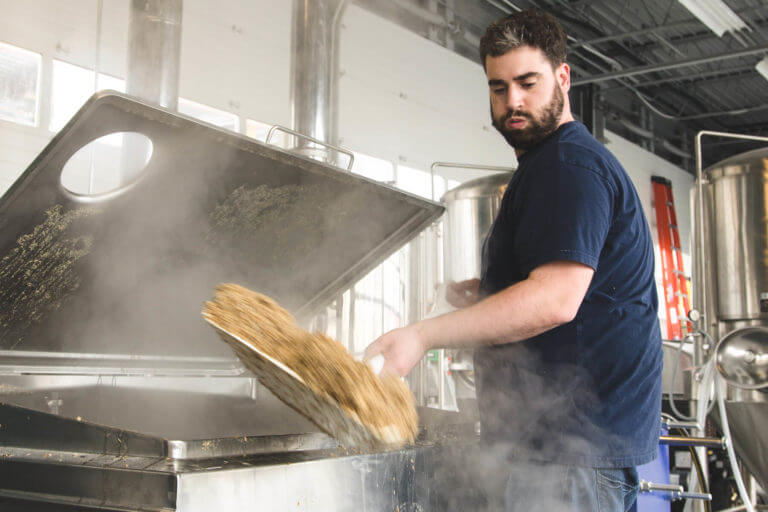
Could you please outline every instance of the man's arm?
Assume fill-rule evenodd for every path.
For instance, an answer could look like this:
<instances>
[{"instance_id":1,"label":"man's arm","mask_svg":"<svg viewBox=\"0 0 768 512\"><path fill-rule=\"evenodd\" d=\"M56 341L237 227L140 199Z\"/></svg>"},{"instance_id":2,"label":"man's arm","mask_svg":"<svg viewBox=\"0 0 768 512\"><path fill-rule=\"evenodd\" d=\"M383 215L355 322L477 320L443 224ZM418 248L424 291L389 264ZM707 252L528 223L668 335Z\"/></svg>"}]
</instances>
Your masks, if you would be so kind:
<instances>
[{"instance_id":1,"label":"man's arm","mask_svg":"<svg viewBox=\"0 0 768 512\"><path fill-rule=\"evenodd\" d=\"M573 320L583 300L594 273L592 268L584 264L567 261L558 261L542 265L533 270L527 279L511 286L467 308L391 331L383 335L366 349L366 358L381 354L387 359L383 370L405 376L429 349L440 347L475 347L520 341L537 335Z\"/></svg>"}]
</instances>

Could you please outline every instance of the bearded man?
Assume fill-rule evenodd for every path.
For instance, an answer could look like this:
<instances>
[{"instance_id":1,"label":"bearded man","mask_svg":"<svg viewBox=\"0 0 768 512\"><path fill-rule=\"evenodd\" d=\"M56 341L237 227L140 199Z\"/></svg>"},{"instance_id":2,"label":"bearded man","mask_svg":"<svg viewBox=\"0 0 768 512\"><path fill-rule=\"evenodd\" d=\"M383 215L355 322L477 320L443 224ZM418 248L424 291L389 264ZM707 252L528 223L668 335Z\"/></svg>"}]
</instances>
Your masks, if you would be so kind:
<instances>
[{"instance_id":1,"label":"bearded man","mask_svg":"<svg viewBox=\"0 0 768 512\"><path fill-rule=\"evenodd\" d=\"M441 347L476 347L475 368L483 440L504 451L507 509L511 511L627 511L635 500L638 484L636 467L656 457L660 427L662 358L652 240L640 201L631 180L616 158L573 118L569 104L570 70L566 61L566 35L551 15L530 9L492 23L481 40L480 53L488 81L493 124L515 150L519 164L505 192L499 212L484 244L481 279L455 285L453 301L475 294L479 300L465 301L462 309L386 333L367 348L367 356L385 355L385 370L405 376L429 349Z\"/></svg>"}]
</instances>

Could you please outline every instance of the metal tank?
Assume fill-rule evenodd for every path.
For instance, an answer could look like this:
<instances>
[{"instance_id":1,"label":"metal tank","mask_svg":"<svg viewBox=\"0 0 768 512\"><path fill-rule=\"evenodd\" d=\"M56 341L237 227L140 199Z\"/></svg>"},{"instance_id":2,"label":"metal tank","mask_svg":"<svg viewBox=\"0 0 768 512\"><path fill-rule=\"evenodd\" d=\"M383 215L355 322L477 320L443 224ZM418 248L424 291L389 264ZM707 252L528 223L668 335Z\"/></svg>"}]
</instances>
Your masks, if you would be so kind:
<instances>
[{"instance_id":1,"label":"metal tank","mask_svg":"<svg viewBox=\"0 0 768 512\"><path fill-rule=\"evenodd\" d=\"M764 488L768 482L768 435L762 427L768 419L768 380L766 370L768 359L768 147L736 155L701 170L701 137L706 136L768 141L764 138L716 132L701 132L696 139L698 179L692 202L695 224L693 244L694 273L693 278L694 305L703 315L699 325L711 338L697 337L694 350L694 362L698 367L714 357L717 370L729 384L726 407L734 447L744 465ZM694 389L699 386L694 377L692 384Z\"/></svg>"},{"instance_id":2,"label":"metal tank","mask_svg":"<svg viewBox=\"0 0 768 512\"><path fill-rule=\"evenodd\" d=\"M446 207L444 219L444 265L446 282L467 280L480 277L482 244L498 212L502 197L512 176L513 172L502 172L466 182L445 194L442 200ZM462 411L471 412L476 409L472 350L450 350L445 352L449 362L447 366L448 373L442 376L453 385L457 408Z\"/></svg>"},{"instance_id":3,"label":"metal tank","mask_svg":"<svg viewBox=\"0 0 768 512\"><path fill-rule=\"evenodd\" d=\"M702 174L701 192L703 199L700 212L698 202L694 201L703 230L697 230L696 247L694 254L694 284L695 302L705 315L707 329L716 341L732 331L757 326L768 327L768 147L734 156L707 168Z\"/></svg>"},{"instance_id":4,"label":"metal tank","mask_svg":"<svg viewBox=\"0 0 768 512\"><path fill-rule=\"evenodd\" d=\"M480 277L481 257L482 244L499 209L503 194L512 176L512 172L504 172L471 180L446 193L442 199L446 206L444 234L445 281L459 281Z\"/></svg>"}]
</instances>

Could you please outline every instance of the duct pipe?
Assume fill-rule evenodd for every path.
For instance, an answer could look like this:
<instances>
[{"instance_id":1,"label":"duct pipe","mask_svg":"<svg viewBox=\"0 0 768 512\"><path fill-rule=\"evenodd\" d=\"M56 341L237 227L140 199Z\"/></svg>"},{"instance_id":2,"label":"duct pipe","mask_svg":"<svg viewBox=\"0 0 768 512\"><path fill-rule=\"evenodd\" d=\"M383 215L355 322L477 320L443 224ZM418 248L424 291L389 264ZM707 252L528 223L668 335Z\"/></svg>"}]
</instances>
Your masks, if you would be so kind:
<instances>
[{"instance_id":1,"label":"duct pipe","mask_svg":"<svg viewBox=\"0 0 768 512\"><path fill-rule=\"evenodd\" d=\"M291 63L291 97L293 129L300 133L332 145L338 145L338 120L337 95L339 23L348 0L294 0ZM296 151L316 159L326 161L335 161L336 157L330 154L329 150L307 140L296 140Z\"/></svg>"},{"instance_id":2,"label":"duct pipe","mask_svg":"<svg viewBox=\"0 0 768 512\"><path fill-rule=\"evenodd\" d=\"M176 111L178 104L181 37L182 0L131 0L129 17L126 92L130 95ZM152 151L149 140L134 134L125 134L122 138L122 145L120 167L118 171L120 183L124 185L134 180L141 174Z\"/></svg>"},{"instance_id":3,"label":"duct pipe","mask_svg":"<svg viewBox=\"0 0 768 512\"><path fill-rule=\"evenodd\" d=\"M181 41L182 0L131 0L130 10L126 90L129 94L170 109L177 110L178 102Z\"/></svg>"}]
</instances>

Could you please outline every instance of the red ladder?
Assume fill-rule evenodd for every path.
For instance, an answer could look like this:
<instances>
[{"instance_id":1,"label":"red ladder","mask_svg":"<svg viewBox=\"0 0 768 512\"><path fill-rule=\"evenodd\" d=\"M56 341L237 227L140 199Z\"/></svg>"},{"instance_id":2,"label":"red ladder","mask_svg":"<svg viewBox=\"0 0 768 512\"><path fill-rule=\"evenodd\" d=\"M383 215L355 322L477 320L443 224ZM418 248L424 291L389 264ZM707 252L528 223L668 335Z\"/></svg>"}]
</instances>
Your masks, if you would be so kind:
<instances>
[{"instance_id":1,"label":"red ladder","mask_svg":"<svg viewBox=\"0 0 768 512\"><path fill-rule=\"evenodd\" d=\"M657 176L652 176L652 182L658 234L667 321L667 338L680 340L687 331L686 316L690 308L689 290L688 279L684 273L683 258L674 204L671 182L665 178Z\"/></svg>"}]
</instances>

